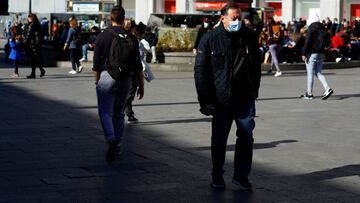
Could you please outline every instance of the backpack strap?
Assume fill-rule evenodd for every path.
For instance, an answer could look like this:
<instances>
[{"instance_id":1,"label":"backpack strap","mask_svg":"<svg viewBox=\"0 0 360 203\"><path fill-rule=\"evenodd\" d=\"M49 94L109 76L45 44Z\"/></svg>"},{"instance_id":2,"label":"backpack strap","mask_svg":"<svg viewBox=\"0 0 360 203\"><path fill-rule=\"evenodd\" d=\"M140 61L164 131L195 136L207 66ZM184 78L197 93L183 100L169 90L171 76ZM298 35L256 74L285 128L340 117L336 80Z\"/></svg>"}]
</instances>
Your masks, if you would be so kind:
<instances>
[{"instance_id":1,"label":"backpack strap","mask_svg":"<svg viewBox=\"0 0 360 203\"><path fill-rule=\"evenodd\" d=\"M126 34L122 34L116 33L113 29L109 28L108 27L108 31L112 33L113 35L117 37L125 38L129 35Z\"/></svg>"}]
</instances>

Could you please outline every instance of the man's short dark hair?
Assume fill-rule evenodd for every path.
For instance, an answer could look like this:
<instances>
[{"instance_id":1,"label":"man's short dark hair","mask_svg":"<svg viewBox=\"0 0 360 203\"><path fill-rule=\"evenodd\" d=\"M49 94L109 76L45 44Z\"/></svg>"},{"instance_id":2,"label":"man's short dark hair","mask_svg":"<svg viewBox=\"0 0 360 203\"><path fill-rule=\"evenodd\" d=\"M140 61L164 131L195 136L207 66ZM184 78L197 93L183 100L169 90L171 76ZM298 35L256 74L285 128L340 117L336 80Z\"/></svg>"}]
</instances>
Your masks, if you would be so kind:
<instances>
[{"instance_id":1,"label":"man's short dark hair","mask_svg":"<svg viewBox=\"0 0 360 203\"><path fill-rule=\"evenodd\" d=\"M111 21L113 21L117 23L122 23L124 21L125 15L125 10L120 6L114 6L112 9L110 17Z\"/></svg>"},{"instance_id":2,"label":"man's short dark hair","mask_svg":"<svg viewBox=\"0 0 360 203\"><path fill-rule=\"evenodd\" d=\"M226 15L228 14L228 10L231 9L236 9L241 11L241 8L239 4L237 3L235 3L231 2L233 3L228 3L219 11L221 11L221 15L225 16Z\"/></svg>"}]
</instances>

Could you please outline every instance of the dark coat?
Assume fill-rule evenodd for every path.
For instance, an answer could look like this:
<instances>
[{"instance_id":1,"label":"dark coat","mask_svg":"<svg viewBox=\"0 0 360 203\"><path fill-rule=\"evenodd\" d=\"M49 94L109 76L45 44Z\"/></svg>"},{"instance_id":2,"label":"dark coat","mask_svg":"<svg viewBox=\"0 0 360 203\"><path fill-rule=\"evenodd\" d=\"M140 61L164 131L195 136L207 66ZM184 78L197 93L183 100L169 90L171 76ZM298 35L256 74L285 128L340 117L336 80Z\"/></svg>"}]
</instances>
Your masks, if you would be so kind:
<instances>
[{"instance_id":1,"label":"dark coat","mask_svg":"<svg viewBox=\"0 0 360 203\"><path fill-rule=\"evenodd\" d=\"M319 53L324 53L326 48L330 45L330 35L326 30L322 23L318 22L314 22L308 27L307 34L304 46L304 50L303 54L306 55L306 54Z\"/></svg>"},{"instance_id":2,"label":"dark coat","mask_svg":"<svg viewBox=\"0 0 360 203\"><path fill-rule=\"evenodd\" d=\"M41 32L41 28L40 23L30 23L28 27L28 29L25 35L25 39L24 43L26 47L27 51L27 53L31 53L31 55L39 55L41 52L42 37Z\"/></svg>"},{"instance_id":3,"label":"dark coat","mask_svg":"<svg viewBox=\"0 0 360 203\"><path fill-rule=\"evenodd\" d=\"M237 102L251 99L253 100L257 98L260 85L261 71L261 58L257 40L254 33L248 28L244 24L236 34L236 38L239 38L242 56L244 60L238 71L234 75L234 61L232 58L231 40L227 32L224 28L223 24L221 24L210 32L204 35L201 40L199 45L194 68L195 75L195 83L199 102L201 107L211 104L215 105L228 106L232 103L236 106Z\"/></svg>"}]
</instances>

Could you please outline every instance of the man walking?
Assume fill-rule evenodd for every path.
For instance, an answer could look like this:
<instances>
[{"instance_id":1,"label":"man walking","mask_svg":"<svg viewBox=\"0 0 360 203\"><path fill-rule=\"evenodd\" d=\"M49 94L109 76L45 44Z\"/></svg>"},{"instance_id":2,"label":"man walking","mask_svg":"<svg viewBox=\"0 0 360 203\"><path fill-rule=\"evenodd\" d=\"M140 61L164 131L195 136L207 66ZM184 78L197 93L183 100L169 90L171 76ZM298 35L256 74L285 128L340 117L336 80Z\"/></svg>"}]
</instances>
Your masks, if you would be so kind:
<instances>
[{"instance_id":1,"label":"man walking","mask_svg":"<svg viewBox=\"0 0 360 203\"><path fill-rule=\"evenodd\" d=\"M321 73L324 59L324 55L325 49L330 43L330 38L329 34L325 31L325 27L320 23L320 17L316 14L312 14L309 18L307 22L308 26L307 36L305 41L303 59L306 63L307 75L307 89L306 93L300 96L303 99L309 100L313 99L313 93L312 93L314 82L314 75L319 79L322 84L325 91L322 96L322 100L325 100L333 94L333 90L329 86L323 74Z\"/></svg>"},{"instance_id":2,"label":"man walking","mask_svg":"<svg viewBox=\"0 0 360 203\"><path fill-rule=\"evenodd\" d=\"M106 154L106 159L109 164L114 160L116 155L120 155L122 151L122 140L124 128L124 110L125 102L131 86L131 77L135 74L138 78L139 86L137 90L137 94L141 100L144 94L144 82L137 38L123 28L123 24L125 15L125 11L122 7L116 6L112 9L110 16L112 26L108 28L103 32L98 35L94 52L93 69L95 72L97 98L98 102L98 111L102 126L108 146ZM119 66L114 67L114 59L128 56L122 60ZM121 49L121 47L129 44L133 44L131 48L126 47ZM117 50L124 51L120 54ZM118 42L117 47L115 42ZM114 55L113 53L119 53ZM120 70L120 72L115 72Z\"/></svg>"},{"instance_id":3,"label":"man walking","mask_svg":"<svg viewBox=\"0 0 360 203\"><path fill-rule=\"evenodd\" d=\"M253 142L253 130L255 126L255 100L258 96L258 92L260 84L261 70L261 58L257 41L254 33L241 22L241 11L239 5L234 3L227 3L221 11L221 21L220 25L210 32L204 35L199 44L194 70L195 70L195 81L201 113L213 116L212 123L211 151L212 159L212 182L211 186L214 188L225 188L225 183L223 177L224 172L223 167L225 159L227 140L233 120L235 120L237 126L234 165L234 173L232 182L241 189L251 189L251 184L248 178L252 164Z\"/></svg>"}]
</instances>

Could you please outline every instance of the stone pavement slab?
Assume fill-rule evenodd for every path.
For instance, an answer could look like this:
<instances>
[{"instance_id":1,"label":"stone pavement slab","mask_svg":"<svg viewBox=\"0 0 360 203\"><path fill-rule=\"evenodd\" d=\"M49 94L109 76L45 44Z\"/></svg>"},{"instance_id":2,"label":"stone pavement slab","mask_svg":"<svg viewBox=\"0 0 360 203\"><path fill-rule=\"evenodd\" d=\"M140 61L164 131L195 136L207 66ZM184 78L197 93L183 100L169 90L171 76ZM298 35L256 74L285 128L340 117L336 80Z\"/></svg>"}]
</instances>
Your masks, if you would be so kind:
<instances>
[{"instance_id":1,"label":"stone pavement slab","mask_svg":"<svg viewBox=\"0 0 360 203\"><path fill-rule=\"evenodd\" d=\"M12 79L8 77L13 70L4 65L0 69L0 202L215 202L360 202L360 141L358 137L360 133L360 68L325 70L325 76L336 93L325 102L320 99L322 91L318 80L314 91L316 98L310 102L299 99L299 95L305 91L306 77L305 71L288 71L281 77L263 76L257 110L254 151L254 164L251 179L254 185L254 192L236 191L231 184L235 137L235 125L228 140L225 180L228 187L222 191L213 190L209 187L211 166L210 147L211 118L199 114L192 72L155 72L156 80L146 84L145 100L134 101L134 111L141 122L126 126L123 156L110 165L105 162L104 156L105 144L97 115L95 89L92 74L89 69L78 75L67 75L67 69L48 68L46 78L30 80L24 78L30 69L20 68L21 79Z\"/></svg>"}]
</instances>

